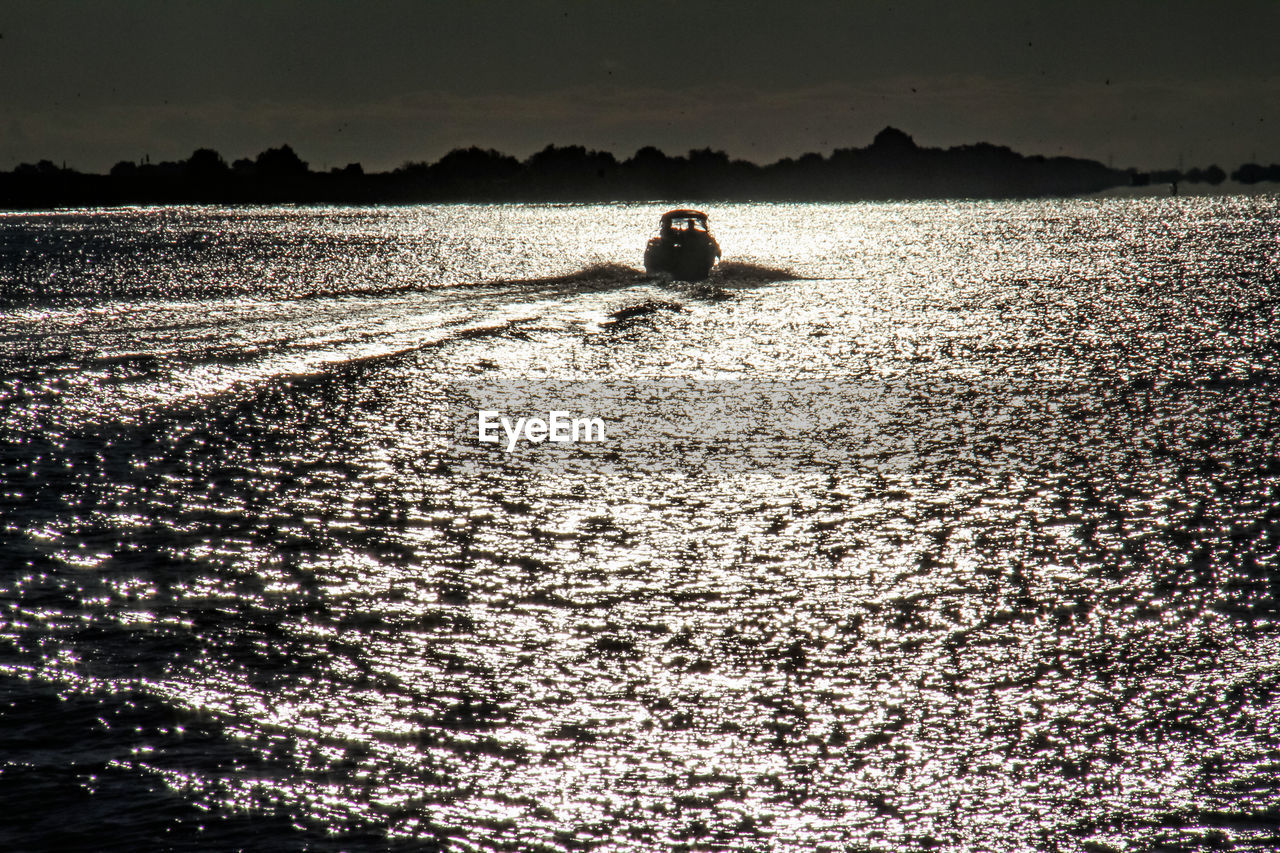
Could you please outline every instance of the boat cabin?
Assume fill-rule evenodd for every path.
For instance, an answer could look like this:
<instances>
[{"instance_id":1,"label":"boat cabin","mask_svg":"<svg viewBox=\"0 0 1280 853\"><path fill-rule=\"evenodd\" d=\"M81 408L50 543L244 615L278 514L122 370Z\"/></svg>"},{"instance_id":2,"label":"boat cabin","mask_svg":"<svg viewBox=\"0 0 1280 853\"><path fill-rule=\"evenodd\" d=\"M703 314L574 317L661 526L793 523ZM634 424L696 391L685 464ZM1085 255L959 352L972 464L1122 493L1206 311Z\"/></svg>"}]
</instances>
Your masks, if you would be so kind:
<instances>
[{"instance_id":1,"label":"boat cabin","mask_svg":"<svg viewBox=\"0 0 1280 853\"><path fill-rule=\"evenodd\" d=\"M690 209L674 209L663 214L660 220L659 235L650 239L645 250L644 263L647 274L667 273L676 279L687 281L699 281L707 278L712 268L721 255L720 247L710 232L707 213Z\"/></svg>"},{"instance_id":2,"label":"boat cabin","mask_svg":"<svg viewBox=\"0 0 1280 853\"><path fill-rule=\"evenodd\" d=\"M699 231L705 234L709 234L708 215L701 211L690 209L678 209L666 212L661 218L660 231L664 236L681 232Z\"/></svg>"}]
</instances>

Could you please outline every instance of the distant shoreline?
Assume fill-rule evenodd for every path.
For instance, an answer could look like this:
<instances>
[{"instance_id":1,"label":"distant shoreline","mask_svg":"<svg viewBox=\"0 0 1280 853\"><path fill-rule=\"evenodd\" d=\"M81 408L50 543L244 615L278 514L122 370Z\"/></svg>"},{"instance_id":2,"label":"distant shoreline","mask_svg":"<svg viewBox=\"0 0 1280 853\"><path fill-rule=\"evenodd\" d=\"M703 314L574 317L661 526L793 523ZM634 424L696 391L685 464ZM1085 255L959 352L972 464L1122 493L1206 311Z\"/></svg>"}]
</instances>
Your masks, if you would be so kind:
<instances>
[{"instance_id":1,"label":"distant shoreline","mask_svg":"<svg viewBox=\"0 0 1280 853\"><path fill-rule=\"evenodd\" d=\"M122 161L105 174L86 174L45 160L0 173L0 209L17 210L169 204L402 204L464 202L618 202L655 200L805 202L1013 199L1170 194L1175 181L1180 194L1197 195L1269 191L1262 184L1280 181L1280 165L1245 164L1229 174L1218 166L1149 172L1113 168L1088 159L1020 154L1006 147L983 142L944 149L919 147L909 135L889 126L864 148L835 149L830 155L808 154L762 166L705 148L674 157L648 146L626 160L578 146L549 146L523 161L496 151L474 147L454 150L435 163L407 163L391 172L366 173L358 163L317 173L288 144L228 164L215 150L198 148L187 160L159 163Z\"/></svg>"},{"instance_id":2,"label":"distant shoreline","mask_svg":"<svg viewBox=\"0 0 1280 853\"><path fill-rule=\"evenodd\" d=\"M1179 183L1176 196L1199 197L1255 196L1273 194L1280 194L1280 185L1271 182L1247 184L1229 180L1217 185L1186 183ZM1124 186L1110 188L1088 195L1093 198L1133 198L1174 197L1169 182L1139 186Z\"/></svg>"}]
</instances>

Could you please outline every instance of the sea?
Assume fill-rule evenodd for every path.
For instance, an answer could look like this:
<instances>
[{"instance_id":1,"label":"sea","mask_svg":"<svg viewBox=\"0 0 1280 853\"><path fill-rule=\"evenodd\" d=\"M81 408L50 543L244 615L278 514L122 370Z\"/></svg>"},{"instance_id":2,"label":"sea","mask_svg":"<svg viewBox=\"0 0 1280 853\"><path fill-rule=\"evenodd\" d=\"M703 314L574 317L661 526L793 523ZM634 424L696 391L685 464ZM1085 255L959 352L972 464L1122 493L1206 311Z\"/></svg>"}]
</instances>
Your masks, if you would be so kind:
<instances>
[{"instance_id":1,"label":"sea","mask_svg":"<svg viewBox=\"0 0 1280 853\"><path fill-rule=\"evenodd\" d=\"M682 283L640 268L664 204L347 207L145 207L0 214L0 848L15 851L1088 851L1280 850L1280 195L834 204L709 204L724 260L708 282Z\"/></svg>"}]
</instances>

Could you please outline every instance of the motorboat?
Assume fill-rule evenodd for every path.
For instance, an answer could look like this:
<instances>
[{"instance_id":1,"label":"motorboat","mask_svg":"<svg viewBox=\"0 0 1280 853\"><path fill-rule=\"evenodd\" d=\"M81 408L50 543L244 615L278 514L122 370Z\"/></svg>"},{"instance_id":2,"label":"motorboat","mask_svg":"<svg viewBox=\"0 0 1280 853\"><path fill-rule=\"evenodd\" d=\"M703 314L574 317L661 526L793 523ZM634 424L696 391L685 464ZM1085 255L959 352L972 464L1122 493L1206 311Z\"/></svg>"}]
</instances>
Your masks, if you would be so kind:
<instances>
[{"instance_id":1,"label":"motorboat","mask_svg":"<svg viewBox=\"0 0 1280 853\"><path fill-rule=\"evenodd\" d=\"M674 279L685 281L699 281L707 278L712 268L721 256L721 249L710 231L708 214L694 209L675 209L664 213L660 220L658 235L649 240L644 253L644 265L647 274L667 273Z\"/></svg>"}]
</instances>

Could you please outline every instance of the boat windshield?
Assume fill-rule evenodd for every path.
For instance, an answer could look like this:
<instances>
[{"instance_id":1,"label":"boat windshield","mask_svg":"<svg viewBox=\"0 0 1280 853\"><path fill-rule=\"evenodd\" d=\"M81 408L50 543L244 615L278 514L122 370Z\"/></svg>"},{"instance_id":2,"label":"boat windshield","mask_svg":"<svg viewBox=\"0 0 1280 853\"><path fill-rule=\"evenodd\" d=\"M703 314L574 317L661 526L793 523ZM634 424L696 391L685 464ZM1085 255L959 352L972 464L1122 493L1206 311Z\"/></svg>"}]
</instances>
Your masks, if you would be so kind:
<instances>
[{"instance_id":1,"label":"boat windshield","mask_svg":"<svg viewBox=\"0 0 1280 853\"><path fill-rule=\"evenodd\" d=\"M688 231L695 230L704 232L708 231L708 225L705 217L691 216L675 216L671 217L664 217L662 225L664 230L679 231Z\"/></svg>"}]
</instances>

